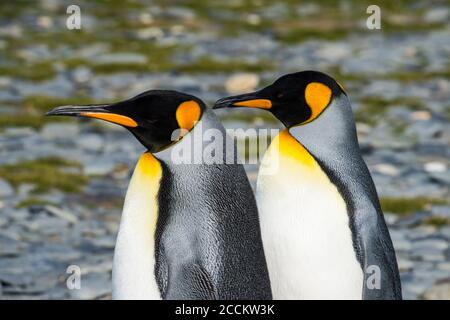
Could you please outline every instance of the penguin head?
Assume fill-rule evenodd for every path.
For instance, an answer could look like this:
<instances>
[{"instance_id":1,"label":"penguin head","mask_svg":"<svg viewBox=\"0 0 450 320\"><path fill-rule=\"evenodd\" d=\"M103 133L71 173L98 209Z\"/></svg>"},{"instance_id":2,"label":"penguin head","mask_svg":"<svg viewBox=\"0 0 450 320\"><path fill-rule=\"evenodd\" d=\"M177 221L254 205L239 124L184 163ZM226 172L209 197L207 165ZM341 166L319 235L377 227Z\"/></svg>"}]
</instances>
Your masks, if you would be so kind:
<instances>
[{"instance_id":1,"label":"penguin head","mask_svg":"<svg viewBox=\"0 0 450 320\"><path fill-rule=\"evenodd\" d=\"M72 116L96 118L123 126L127 129L152 153L158 152L168 147L180 139L195 126L196 122L200 120L205 109L205 104L199 99L193 96L175 91L159 90L151 90L140 94L130 99L110 104L74 106L63 106L55 108L46 114L50 116Z\"/></svg>"},{"instance_id":2,"label":"penguin head","mask_svg":"<svg viewBox=\"0 0 450 320\"><path fill-rule=\"evenodd\" d=\"M245 107L265 109L270 112L284 124L288 128L299 125L305 124L315 120L325 109L331 105L333 98L345 93L340 85L332 78L324 73L313 71L303 71L282 76L272 84L256 92L229 97L218 100L213 109L225 108Z\"/></svg>"}]
</instances>

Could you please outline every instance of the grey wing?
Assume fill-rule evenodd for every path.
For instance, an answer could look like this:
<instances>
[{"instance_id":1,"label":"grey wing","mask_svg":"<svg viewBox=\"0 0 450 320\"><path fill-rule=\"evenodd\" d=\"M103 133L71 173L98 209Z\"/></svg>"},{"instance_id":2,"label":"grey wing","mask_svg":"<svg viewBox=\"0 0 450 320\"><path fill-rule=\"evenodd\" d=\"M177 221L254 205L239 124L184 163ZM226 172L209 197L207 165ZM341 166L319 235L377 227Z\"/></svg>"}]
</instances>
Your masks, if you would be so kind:
<instances>
[{"instance_id":1,"label":"grey wing","mask_svg":"<svg viewBox=\"0 0 450 320\"><path fill-rule=\"evenodd\" d=\"M166 256L164 250L164 246L160 245L160 249L157 253L155 257L156 258L155 273L156 278L157 282L161 295L162 299L166 299L166 294L168 283L168 265Z\"/></svg>"},{"instance_id":2,"label":"grey wing","mask_svg":"<svg viewBox=\"0 0 450 320\"><path fill-rule=\"evenodd\" d=\"M354 211L355 218L353 222L355 225L355 241L364 273L363 299L375 300L384 299L401 299L401 285L395 253L390 236L379 205L378 200L375 194L375 199L367 197L361 197L353 201L355 206Z\"/></svg>"},{"instance_id":3,"label":"grey wing","mask_svg":"<svg viewBox=\"0 0 450 320\"><path fill-rule=\"evenodd\" d=\"M166 300L217 300L218 296L217 291L208 272L200 265L195 263L190 264L185 264L172 267L169 271L169 276L166 294Z\"/></svg>"}]
</instances>

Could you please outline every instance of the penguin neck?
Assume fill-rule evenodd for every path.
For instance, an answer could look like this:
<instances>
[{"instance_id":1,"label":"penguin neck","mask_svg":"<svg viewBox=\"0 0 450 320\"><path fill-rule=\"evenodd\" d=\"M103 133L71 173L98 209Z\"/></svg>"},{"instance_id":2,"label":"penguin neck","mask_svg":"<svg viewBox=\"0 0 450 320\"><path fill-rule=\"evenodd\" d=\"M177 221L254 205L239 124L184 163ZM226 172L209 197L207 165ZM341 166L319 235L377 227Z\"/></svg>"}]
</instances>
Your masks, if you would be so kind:
<instances>
[{"instance_id":1,"label":"penguin neck","mask_svg":"<svg viewBox=\"0 0 450 320\"><path fill-rule=\"evenodd\" d=\"M346 160L342 158L354 155L359 155L359 147L356 132L356 128L349 102L346 97L341 96L335 99L329 107L317 118L313 121L307 124L289 128L289 133L311 153L315 157L327 162L335 159Z\"/></svg>"},{"instance_id":2,"label":"penguin neck","mask_svg":"<svg viewBox=\"0 0 450 320\"><path fill-rule=\"evenodd\" d=\"M261 164L260 174L264 176L268 172L272 174L291 166L294 168L300 165L308 172L317 172L324 163L328 167L340 167L351 162L362 160L361 159L356 133L356 129L350 107L347 98L337 98L318 118L308 124L287 128L281 132L273 141L267 151ZM352 168L348 164L345 168ZM279 162L282 161L283 165Z\"/></svg>"},{"instance_id":3,"label":"penguin neck","mask_svg":"<svg viewBox=\"0 0 450 320\"><path fill-rule=\"evenodd\" d=\"M224 150L223 155L230 158L236 154L225 148L227 145L234 146L233 142L226 144L227 140L225 139L231 139L226 133L225 129L217 119L214 113L209 109L205 109L202 114L201 118L191 130L177 142L171 146L155 154L157 158L167 164L173 163L180 164L173 159L179 157L180 150L187 151L188 155L185 164L199 164L203 162L203 152L206 146L215 146L220 149ZM221 136L226 138L212 141L204 137L207 136L208 130L214 130L208 132L215 132L220 131Z\"/></svg>"}]
</instances>

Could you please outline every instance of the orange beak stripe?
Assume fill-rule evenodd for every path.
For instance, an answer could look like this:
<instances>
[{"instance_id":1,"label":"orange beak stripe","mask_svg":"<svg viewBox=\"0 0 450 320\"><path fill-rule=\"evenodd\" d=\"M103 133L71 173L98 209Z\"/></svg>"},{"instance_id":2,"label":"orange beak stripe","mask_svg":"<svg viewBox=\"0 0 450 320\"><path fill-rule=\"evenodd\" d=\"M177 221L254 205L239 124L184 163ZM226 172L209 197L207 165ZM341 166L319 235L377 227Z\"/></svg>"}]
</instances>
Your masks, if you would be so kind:
<instances>
[{"instance_id":1,"label":"orange beak stripe","mask_svg":"<svg viewBox=\"0 0 450 320\"><path fill-rule=\"evenodd\" d=\"M270 100L266 99L253 99L255 100L250 100L237 102L232 105L236 106L245 107L258 108L265 109L269 109L272 107L272 103Z\"/></svg>"},{"instance_id":2,"label":"orange beak stripe","mask_svg":"<svg viewBox=\"0 0 450 320\"><path fill-rule=\"evenodd\" d=\"M116 114L108 113L107 113L85 112L84 113L80 113L80 116L82 116L100 119L106 121L128 127L136 127L139 125L134 120L126 116Z\"/></svg>"}]
</instances>

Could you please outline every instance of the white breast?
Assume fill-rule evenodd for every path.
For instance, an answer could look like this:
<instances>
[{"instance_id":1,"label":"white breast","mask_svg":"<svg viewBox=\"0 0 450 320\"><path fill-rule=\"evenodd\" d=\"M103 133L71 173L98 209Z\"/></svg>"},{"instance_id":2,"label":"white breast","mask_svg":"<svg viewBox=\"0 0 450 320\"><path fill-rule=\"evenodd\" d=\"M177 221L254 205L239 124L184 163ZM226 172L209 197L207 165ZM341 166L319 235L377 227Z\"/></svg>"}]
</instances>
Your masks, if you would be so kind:
<instances>
[{"instance_id":1,"label":"white breast","mask_svg":"<svg viewBox=\"0 0 450 320\"><path fill-rule=\"evenodd\" d=\"M308 152L290 136L282 132L271 146L265 156L258 179L257 190L257 198L260 215L263 242L268 265L274 299L362 299L363 273L354 251L346 206L338 191ZM297 143L298 147L292 144Z\"/></svg>"},{"instance_id":2,"label":"white breast","mask_svg":"<svg viewBox=\"0 0 450 320\"><path fill-rule=\"evenodd\" d=\"M160 163L150 153L145 153L140 159L136 167L127 192L114 255L113 270L113 299L141 299L150 300L161 299L160 293L155 276L155 240L154 235L158 213L157 196L162 172Z\"/></svg>"}]
</instances>

